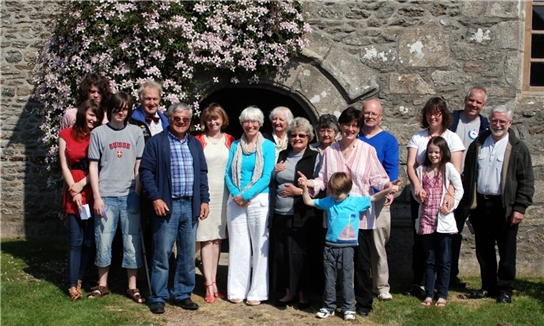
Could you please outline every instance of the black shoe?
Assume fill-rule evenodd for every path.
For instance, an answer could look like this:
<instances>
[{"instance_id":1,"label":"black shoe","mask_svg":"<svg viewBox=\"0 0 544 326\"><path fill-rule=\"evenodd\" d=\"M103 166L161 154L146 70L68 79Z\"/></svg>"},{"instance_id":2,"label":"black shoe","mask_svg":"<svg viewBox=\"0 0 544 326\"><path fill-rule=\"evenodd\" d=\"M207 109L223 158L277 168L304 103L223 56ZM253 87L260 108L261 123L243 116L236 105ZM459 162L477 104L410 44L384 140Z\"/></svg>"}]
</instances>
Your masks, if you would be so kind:
<instances>
[{"instance_id":1,"label":"black shoe","mask_svg":"<svg viewBox=\"0 0 544 326\"><path fill-rule=\"evenodd\" d=\"M357 314L362 317L367 317L369 314L371 310L372 309L366 308L361 308L357 310Z\"/></svg>"},{"instance_id":2,"label":"black shoe","mask_svg":"<svg viewBox=\"0 0 544 326\"><path fill-rule=\"evenodd\" d=\"M161 314L165 312L165 310L164 308L165 304L161 302L154 302L149 305L150 311L154 314Z\"/></svg>"},{"instance_id":3,"label":"black shoe","mask_svg":"<svg viewBox=\"0 0 544 326\"><path fill-rule=\"evenodd\" d=\"M502 293L501 293L497 299L497 303L512 303L512 301L511 294L504 292Z\"/></svg>"},{"instance_id":4,"label":"black shoe","mask_svg":"<svg viewBox=\"0 0 544 326\"><path fill-rule=\"evenodd\" d=\"M299 302L298 305L298 309L300 310L304 310L309 308L310 306L311 305L309 299L308 301L303 303L304 302Z\"/></svg>"},{"instance_id":5,"label":"black shoe","mask_svg":"<svg viewBox=\"0 0 544 326\"><path fill-rule=\"evenodd\" d=\"M480 299L485 298L490 296L490 294L487 290L483 289L479 289L481 290L474 291L469 294L469 298L472 299Z\"/></svg>"},{"instance_id":6,"label":"black shoe","mask_svg":"<svg viewBox=\"0 0 544 326\"><path fill-rule=\"evenodd\" d=\"M455 277L457 278L450 280L449 287L449 288L456 289L462 289L466 288L468 284L466 282L462 282L459 278Z\"/></svg>"},{"instance_id":7,"label":"black shoe","mask_svg":"<svg viewBox=\"0 0 544 326\"><path fill-rule=\"evenodd\" d=\"M189 298L183 300L175 302L174 305L178 306L186 310L196 310L199 308L198 304L195 303Z\"/></svg>"},{"instance_id":8,"label":"black shoe","mask_svg":"<svg viewBox=\"0 0 544 326\"><path fill-rule=\"evenodd\" d=\"M293 305L296 301L294 296L293 298L287 301L276 300L275 305L277 307L286 307L288 305Z\"/></svg>"},{"instance_id":9,"label":"black shoe","mask_svg":"<svg viewBox=\"0 0 544 326\"><path fill-rule=\"evenodd\" d=\"M419 297L423 295L423 291L421 288L421 286L414 284L410 290L404 293L405 296L409 297L413 296L414 297Z\"/></svg>"}]
</instances>

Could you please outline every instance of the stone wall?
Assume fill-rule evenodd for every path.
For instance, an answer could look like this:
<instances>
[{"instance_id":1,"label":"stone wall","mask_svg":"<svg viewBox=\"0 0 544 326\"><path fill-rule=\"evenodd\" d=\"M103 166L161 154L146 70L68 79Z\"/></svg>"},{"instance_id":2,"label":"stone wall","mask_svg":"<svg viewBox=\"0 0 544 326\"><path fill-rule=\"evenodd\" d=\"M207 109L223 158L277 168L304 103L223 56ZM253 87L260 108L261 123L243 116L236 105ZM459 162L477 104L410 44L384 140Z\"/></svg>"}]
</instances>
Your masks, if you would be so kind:
<instances>
[{"instance_id":1,"label":"stone wall","mask_svg":"<svg viewBox=\"0 0 544 326\"><path fill-rule=\"evenodd\" d=\"M258 87L272 89L295 98L314 119L322 113L338 113L350 104L360 107L367 98L378 98L384 106L383 128L395 134L401 146L402 178L405 184L406 145L412 134L419 130L418 111L431 96L443 96L451 109L461 109L465 93L474 84L484 85L489 91L488 109L502 103L516 108L514 130L528 145L532 152L536 183L535 205L529 209L519 232L519 275L542 275L543 262L534 258L536 253L544 251L544 231L542 179L544 158L542 145L544 94L522 93L523 46L525 7L524 1L392 1L303 1L305 13L314 30L308 37L309 45L300 56L277 75L266 76ZM31 78L33 68L32 59L51 30L50 21L62 6L57 1L3 1L1 9L2 24L1 37L1 106L2 190L1 215L2 237L27 237L55 234L65 229L58 215L60 208L60 191L46 188L47 171L42 163L44 151L38 143L40 117L30 111L35 105L29 98L33 89ZM393 276L410 274L409 263L412 237L408 205L409 191L406 187L393 205L392 238L388 246ZM463 244L462 274L478 274L473 237L465 230L466 239ZM225 84L214 84L214 89L230 86Z\"/></svg>"}]
</instances>

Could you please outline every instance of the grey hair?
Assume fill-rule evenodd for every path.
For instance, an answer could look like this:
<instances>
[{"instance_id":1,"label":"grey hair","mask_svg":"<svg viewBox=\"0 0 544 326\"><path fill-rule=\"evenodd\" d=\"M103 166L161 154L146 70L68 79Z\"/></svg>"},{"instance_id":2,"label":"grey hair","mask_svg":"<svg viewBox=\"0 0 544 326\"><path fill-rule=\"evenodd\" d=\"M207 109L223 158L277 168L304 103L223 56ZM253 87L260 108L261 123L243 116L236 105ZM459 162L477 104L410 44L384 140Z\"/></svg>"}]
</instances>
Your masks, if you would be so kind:
<instances>
[{"instance_id":1,"label":"grey hair","mask_svg":"<svg viewBox=\"0 0 544 326\"><path fill-rule=\"evenodd\" d=\"M502 113L506 112L510 121L513 120L513 110L505 105L499 105L491 109L491 110L489 114L490 121L494 113Z\"/></svg>"},{"instance_id":2,"label":"grey hair","mask_svg":"<svg viewBox=\"0 0 544 326\"><path fill-rule=\"evenodd\" d=\"M169 117L176 112L180 112L187 111L189 112L189 117L191 117L192 119L193 113L192 109L188 104L182 103L174 103L176 104L172 104L165 113L166 116Z\"/></svg>"},{"instance_id":3,"label":"grey hair","mask_svg":"<svg viewBox=\"0 0 544 326\"><path fill-rule=\"evenodd\" d=\"M329 128L334 130L337 135L339 131L338 123L338 120L336 116L332 114L324 114L319 117L319 119L316 128L318 131L323 128Z\"/></svg>"},{"instance_id":4,"label":"grey hair","mask_svg":"<svg viewBox=\"0 0 544 326\"><path fill-rule=\"evenodd\" d=\"M287 122L287 125L290 125L294 117L290 109L284 106L279 106L275 108L270 112L269 117L270 121L272 121L275 115L276 116L278 114L284 114Z\"/></svg>"},{"instance_id":5,"label":"grey hair","mask_svg":"<svg viewBox=\"0 0 544 326\"><path fill-rule=\"evenodd\" d=\"M475 90L480 90L484 92L485 93L484 104L486 104L488 99L488 97L487 90L482 86L472 86L468 91L465 97L465 99L467 99L469 98L472 91Z\"/></svg>"},{"instance_id":6,"label":"grey hair","mask_svg":"<svg viewBox=\"0 0 544 326\"><path fill-rule=\"evenodd\" d=\"M256 106L253 105L246 108L242 111L239 117L240 125L244 121L249 120L253 120L258 121L260 126L262 126L264 122L264 115L262 111Z\"/></svg>"},{"instance_id":7,"label":"grey hair","mask_svg":"<svg viewBox=\"0 0 544 326\"><path fill-rule=\"evenodd\" d=\"M139 89L138 92L139 100L141 101L143 98L143 93L145 89L145 88L149 87L152 88L157 89L159 93L159 97L163 96L162 95L162 86L158 83L149 79L141 84Z\"/></svg>"},{"instance_id":8,"label":"grey hair","mask_svg":"<svg viewBox=\"0 0 544 326\"><path fill-rule=\"evenodd\" d=\"M301 117L298 117L293 119L291 123L289 124L287 132L290 133L294 131L299 130L303 131L307 134L309 138L308 139L309 142L313 140L314 139L314 135L313 128L310 122L305 118Z\"/></svg>"}]
</instances>

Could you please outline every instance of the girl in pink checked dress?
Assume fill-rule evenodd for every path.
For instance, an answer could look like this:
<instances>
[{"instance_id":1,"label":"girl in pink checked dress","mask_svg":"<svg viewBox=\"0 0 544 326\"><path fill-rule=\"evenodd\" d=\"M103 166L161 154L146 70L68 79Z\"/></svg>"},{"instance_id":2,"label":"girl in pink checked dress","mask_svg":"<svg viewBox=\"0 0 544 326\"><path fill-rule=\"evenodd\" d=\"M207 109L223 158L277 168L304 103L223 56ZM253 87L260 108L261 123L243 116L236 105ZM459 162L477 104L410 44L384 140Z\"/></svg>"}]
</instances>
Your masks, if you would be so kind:
<instances>
[{"instance_id":1,"label":"girl in pink checked dress","mask_svg":"<svg viewBox=\"0 0 544 326\"><path fill-rule=\"evenodd\" d=\"M451 235L458 232L453 212L463 195L463 190L460 175L450 161L451 155L449 148L445 139L441 137L434 137L429 140L424 164L417 168L416 172L420 182L423 186L423 191L415 198L420 204L418 218L416 222L416 232L422 239L426 258L425 281L426 297L421 306L430 306L434 297L435 281L437 285L437 298L436 306L443 307L447 304L448 289L451 267ZM453 196L455 204L452 209L443 204L445 196ZM454 186L454 194L447 191L450 183Z\"/></svg>"}]
</instances>

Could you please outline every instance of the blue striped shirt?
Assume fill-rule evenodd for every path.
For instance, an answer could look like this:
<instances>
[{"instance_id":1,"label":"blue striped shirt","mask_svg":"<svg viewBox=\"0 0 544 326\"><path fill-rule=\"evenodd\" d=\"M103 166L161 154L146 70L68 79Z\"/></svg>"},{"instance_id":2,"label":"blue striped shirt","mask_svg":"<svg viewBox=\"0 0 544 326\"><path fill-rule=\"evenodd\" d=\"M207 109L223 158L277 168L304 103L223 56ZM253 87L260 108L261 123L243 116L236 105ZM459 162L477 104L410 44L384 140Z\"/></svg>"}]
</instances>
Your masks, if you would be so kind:
<instances>
[{"instance_id":1,"label":"blue striped shirt","mask_svg":"<svg viewBox=\"0 0 544 326\"><path fill-rule=\"evenodd\" d=\"M193 158L189 149L187 140L187 136L181 141L171 133L168 133L169 143L170 143L171 161L172 198L189 197L193 196L194 173L193 162Z\"/></svg>"}]
</instances>

